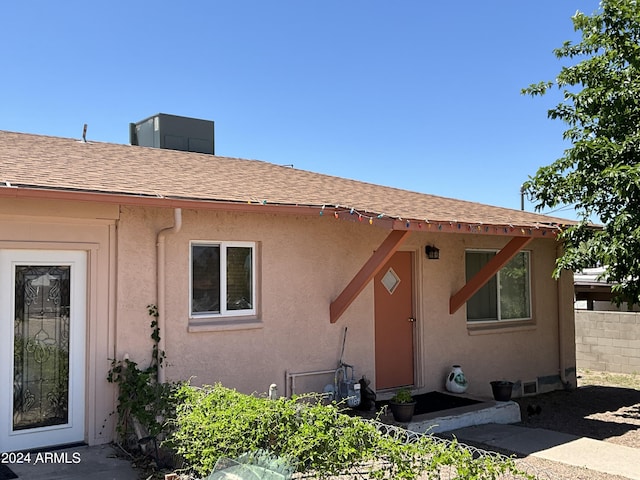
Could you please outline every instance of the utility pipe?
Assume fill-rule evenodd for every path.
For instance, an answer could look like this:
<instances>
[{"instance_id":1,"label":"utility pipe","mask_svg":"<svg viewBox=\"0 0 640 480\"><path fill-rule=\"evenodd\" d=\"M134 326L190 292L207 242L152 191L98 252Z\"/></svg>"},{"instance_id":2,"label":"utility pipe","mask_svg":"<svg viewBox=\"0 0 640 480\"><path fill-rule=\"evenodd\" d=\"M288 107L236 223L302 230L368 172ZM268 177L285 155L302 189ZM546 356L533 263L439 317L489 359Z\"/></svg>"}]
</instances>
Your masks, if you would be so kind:
<instances>
[{"instance_id":1,"label":"utility pipe","mask_svg":"<svg viewBox=\"0 0 640 480\"><path fill-rule=\"evenodd\" d=\"M166 261L165 238L167 234L176 234L181 230L182 224L182 208L174 208L174 225L163 229L158 232L156 245L157 249L157 299L158 315L157 319L160 338L158 344L158 353L165 352L166 339L166 301L165 296L166 284L165 265ZM166 378L164 367L164 361L158 367L158 373L157 377L158 383L165 383Z\"/></svg>"},{"instance_id":2,"label":"utility pipe","mask_svg":"<svg viewBox=\"0 0 640 480\"><path fill-rule=\"evenodd\" d=\"M566 376L566 360L565 343L564 324L566 320L564 310L565 290L563 287L563 277L567 274L562 271L557 281L557 312L558 328L559 366L560 378L564 388L566 389L570 386ZM562 247L560 244L557 248L557 259L562 253Z\"/></svg>"}]
</instances>

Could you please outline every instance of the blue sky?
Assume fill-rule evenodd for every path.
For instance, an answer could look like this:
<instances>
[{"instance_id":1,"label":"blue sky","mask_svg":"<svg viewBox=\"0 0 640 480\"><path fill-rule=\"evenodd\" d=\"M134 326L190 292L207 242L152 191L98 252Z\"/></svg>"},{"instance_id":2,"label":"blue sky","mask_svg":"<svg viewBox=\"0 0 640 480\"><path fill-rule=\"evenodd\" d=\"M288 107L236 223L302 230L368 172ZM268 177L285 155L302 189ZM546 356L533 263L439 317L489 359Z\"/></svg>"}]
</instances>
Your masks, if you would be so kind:
<instances>
[{"instance_id":1,"label":"blue sky","mask_svg":"<svg viewBox=\"0 0 640 480\"><path fill-rule=\"evenodd\" d=\"M520 90L531 83L555 78L562 65L551 52L566 40L577 40L570 17L578 10L591 14L598 8L598 0L505 0L438 2L423 0L195 0L187 2L163 1L3 1L0 10L0 129L65 137L81 137L83 123L88 123L88 140L128 143L128 125L159 112L215 120L217 155L265 160L302 169L411 190L520 209L520 185L541 166L553 162L568 145L562 142L563 123L546 119L546 110L559 101L557 94L535 99L521 95ZM571 209L554 214L574 219Z\"/></svg>"}]
</instances>

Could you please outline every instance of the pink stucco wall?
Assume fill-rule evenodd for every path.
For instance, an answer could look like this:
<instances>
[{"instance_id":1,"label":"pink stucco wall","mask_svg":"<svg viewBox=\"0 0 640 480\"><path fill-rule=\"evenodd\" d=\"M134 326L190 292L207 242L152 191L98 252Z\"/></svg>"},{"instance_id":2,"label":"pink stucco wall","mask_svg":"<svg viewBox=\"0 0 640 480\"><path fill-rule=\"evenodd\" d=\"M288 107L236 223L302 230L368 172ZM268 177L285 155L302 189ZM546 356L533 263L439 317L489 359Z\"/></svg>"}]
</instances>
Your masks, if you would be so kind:
<instances>
[{"instance_id":1,"label":"pink stucco wall","mask_svg":"<svg viewBox=\"0 0 640 480\"><path fill-rule=\"evenodd\" d=\"M368 223L348 222L327 216L302 216L183 210L181 231L166 236L166 329L162 332L167 358L167 380L193 379L196 384L220 382L245 392L265 392L271 383L278 383L280 394L285 392L285 373L332 369L337 366L345 327L349 328L344 360L356 366L356 375L375 379L373 288L369 284L335 325L329 322L329 306L389 233ZM465 308L449 315L449 298L465 284L464 251L470 248L500 248L508 242L507 237L446 233L428 229L413 233L400 249L414 252L416 303L416 388L422 391L442 390L451 364L461 364L470 383L469 393L490 397L489 380L531 381L542 377L541 390L561 387L552 379L559 375L560 351L571 382L575 385L575 355L571 275L558 282L551 278L557 246L553 239L535 239L526 248L532 252L534 322L528 325L472 331L467 326ZM114 389L105 380L111 358L127 356L144 366L149 362L152 346L146 305L157 303L156 278L157 232L173 224L172 209L0 199L0 248L81 248L90 251L88 318L86 441L93 444L111 440L112 424L109 415L115 407ZM190 328L189 307L189 241L258 241L260 301L258 319L246 328ZM330 378L318 377L299 381L300 390L320 389ZM427 243L440 248L440 260L427 260L423 251ZM564 297L559 315L558 294Z\"/></svg>"},{"instance_id":2,"label":"pink stucco wall","mask_svg":"<svg viewBox=\"0 0 640 480\"><path fill-rule=\"evenodd\" d=\"M344 359L358 365L359 373L371 377L373 334L371 327L371 292L367 291L355 302L337 325L329 323L329 305L387 233L373 228L365 230L343 221L337 230L335 221L305 217L280 217L269 215L248 215L184 210L182 231L166 238L167 270L166 345L168 379L194 378L195 384L220 382L246 392L266 391L273 382L284 388L285 370L296 371L334 369L339 357L344 326L350 327ZM260 283L259 328L189 332L189 244L190 240L260 241ZM173 221L170 211L156 211L157 217L138 209L123 209L119 229L119 265L127 265L126 274L120 266L118 322L129 326L118 343L120 352L144 358L149 354L148 321L145 305L155 301L155 232ZM145 224L143 217L152 220Z\"/></svg>"},{"instance_id":3,"label":"pink stucco wall","mask_svg":"<svg viewBox=\"0 0 640 480\"><path fill-rule=\"evenodd\" d=\"M370 225L340 221L331 218L263 215L184 210L182 231L166 238L167 265L166 346L168 380L193 378L194 383L220 382L246 392L265 392L271 383L277 383L282 394L286 372L315 371L335 368L339 357L344 327L349 327L344 360L356 366L356 374L375 379L374 358L373 288L369 285L335 325L329 323L329 302L337 296L386 236L387 232ZM501 248L509 239L505 237L470 235L426 231L413 233L401 249L416 252L416 370L418 387L425 390L441 389L451 364L461 364L470 382L469 393L490 396L489 381L499 379L525 382L559 375L558 283L551 278L557 246L555 240L537 239L527 247L532 253L534 323L529 325L483 330L468 330L464 306L453 315L449 315L449 299L464 283L464 251L470 248ZM258 328L190 332L188 306L189 240L260 241L261 301ZM119 225L118 348L120 353L143 358L150 352L145 305L155 299L155 232L173 223L172 211L123 208ZM423 254L426 243L440 247L440 260L427 260ZM564 340L569 370L575 367L575 357L569 340ZM328 378L320 376L315 383L308 379L307 388L321 388ZM559 387L541 382L540 390ZM562 280L563 288L571 288L571 281Z\"/></svg>"}]
</instances>

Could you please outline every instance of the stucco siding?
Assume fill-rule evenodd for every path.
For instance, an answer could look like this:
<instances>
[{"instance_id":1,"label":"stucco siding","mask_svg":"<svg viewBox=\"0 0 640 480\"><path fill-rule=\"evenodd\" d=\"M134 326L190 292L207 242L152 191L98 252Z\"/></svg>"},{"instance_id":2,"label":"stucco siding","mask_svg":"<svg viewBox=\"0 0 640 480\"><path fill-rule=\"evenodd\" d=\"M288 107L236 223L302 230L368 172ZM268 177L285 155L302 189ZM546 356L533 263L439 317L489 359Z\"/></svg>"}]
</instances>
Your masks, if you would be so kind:
<instances>
[{"instance_id":1,"label":"stucco siding","mask_svg":"<svg viewBox=\"0 0 640 480\"><path fill-rule=\"evenodd\" d=\"M165 343L167 380L191 380L196 384L220 382L244 392L265 392L273 382L285 393L285 373L335 369L339 360L344 331L349 328L343 360L355 366L357 378L365 374L375 387L375 359L374 288L370 282L335 324L330 323L329 306L389 234L387 230L363 223L338 220L328 216L299 216L184 209L180 232L165 236L165 329L161 333ZM465 249L501 249L509 238L445 232L425 227L423 232L412 232L400 249L413 252L415 301L415 388L421 391L443 390L445 377L452 364L461 364L470 384L468 393L489 397L491 380L506 379L517 382L539 381L540 391L560 387L560 364L569 374L568 380L575 385L575 356L571 278L551 279L557 245L553 239L535 239L525 248L531 252L533 321L506 327L499 325L479 330L468 325L464 306L451 316L448 299L465 284ZM127 356L144 367L150 362L152 343L147 305L157 303L157 233L175 223L172 209L62 202L40 202L5 199L0 201L0 248L83 249L89 252L87 335L87 386L86 441L91 444L112 440L116 390L105 380L111 359ZM190 241L256 241L258 303L257 316L248 326L229 320L224 328L194 329L189 311ZM302 379L297 383L298 392L320 390L333 379L328 375ZM440 248L440 260L428 260L423 252L426 244Z\"/></svg>"},{"instance_id":2,"label":"stucco siding","mask_svg":"<svg viewBox=\"0 0 640 480\"><path fill-rule=\"evenodd\" d=\"M450 297L465 283L464 254L467 249L489 249L502 248L508 239L497 237L486 237L467 235L442 235L433 239L440 248L440 260L423 260L422 330L424 375L423 379L426 389L443 389L444 379L453 364L461 364L470 383L468 393L490 396L490 381L503 379L513 381L517 384L544 378L558 376L558 382L554 385L540 385L540 390L559 388L558 299L559 284L552 277L556 245L554 241L536 240L525 248L531 252L533 322L502 329L499 324L487 330L474 330L467 325L465 305L451 316L448 310ZM568 358L567 365L568 371L575 370L575 355L571 361L572 352L570 342L564 341ZM567 288L567 282L563 281L561 288Z\"/></svg>"},{"instance_id":3,"label":"stucco siding","mask_svg":"<svg viewBox=\"0 0 640 480\"><path fill-rule=\"evenodd\" d=\"M303 371L335 368L339 358L344 326L349 328L344 360L358 366L358 374L372 377L372 295L368 288L354 303L338 324L329 323L329 304L360 267L384 236L384 230L373 236L348 223L337 229L324 219L187 211L183 211L183 227L179 233L167 237L167 277L166 333L167 375L172 380L192 378L195 384L220 382L247 392L267 390L271 382L284 388L285 371ZM260 266L258 319L260 328L189 332L189 242L194 240L207 241L259 241ZM130 273L122 272L119 293L119 321L127 325L119 344L120 352L147 362L150 351L148 320L145 305L155 301L154 279L155 257L148 252L155 244L155 232L173 222L169 211L162 211L146 214L147 226L141 217L145 215L140 209L123 209L120 231L119 265Z\"/></svg>"},{"instance_id":4,"label":"stucco siding","mask_svg":"<svg viewBox=\"0 0 640 480\"><path fill-rule=\"evenodd\" d=\"M375 379L373 288L369 284L336 324L329 323L329 306L386 236L388 232L372 226L326 218L247 214L184 210L181 232L166 237L167 265L166 346L168 378L175 380L193 378L194 383L222 383L247 392L265 392L271 383L277 383L283 392L286 372L316 371L335 368L340 355L344 328L349 327L344 360L356 366L356 375ZM425 233L413 233L400 249L414 252L416 273L416 385L423 390L443 390L445 377L452 364L461 364L470 382L469 393L490 396L490 380L507 379L517 382L539 381L540 390L560 388L559 332L557 299L560 285L551 277L557 248L554 240L536 239L526 248L531 251L533 321L526 324L478 331L468 328L464 306L453 315L449 315L449 297L465 284L464 253L469 248L501 248L509 241L507 237L445 234L425 229ZM260 267L258 328L189 332L189 244L191 240L248 241L259 242ZM123 208L119 228L119 322L118 351L147 362L151 347L146 304L155 302L155 238L160 229L173 224L171 211ZM440 260L427 260L424 253L426 243L440 247ZM569 373L575 370L575 354L565 341L566 367ZM306 381L305 388L319 389L330 380L326 377Z\"/></svg>"}]
</instances>

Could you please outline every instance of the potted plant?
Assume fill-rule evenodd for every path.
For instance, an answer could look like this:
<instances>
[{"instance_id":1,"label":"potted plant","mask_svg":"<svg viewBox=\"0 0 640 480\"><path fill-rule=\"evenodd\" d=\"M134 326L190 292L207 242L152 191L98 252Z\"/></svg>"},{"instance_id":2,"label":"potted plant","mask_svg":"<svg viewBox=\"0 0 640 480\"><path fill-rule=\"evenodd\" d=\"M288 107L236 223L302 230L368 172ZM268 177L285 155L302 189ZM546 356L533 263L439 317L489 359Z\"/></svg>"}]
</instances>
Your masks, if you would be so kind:
<instances>
[{"instance_id":1,"label":"potted plant","mask_svg":"<svg viewBox=\"0 0 640 480\"><path fill-rule=\"evenodd\" d=\"M389 402L390 410L396 422L406 423L412 420L416 403L413 398L411 392L408 388L402 388L396 392Z\"/></svg>"}]
</instances>

